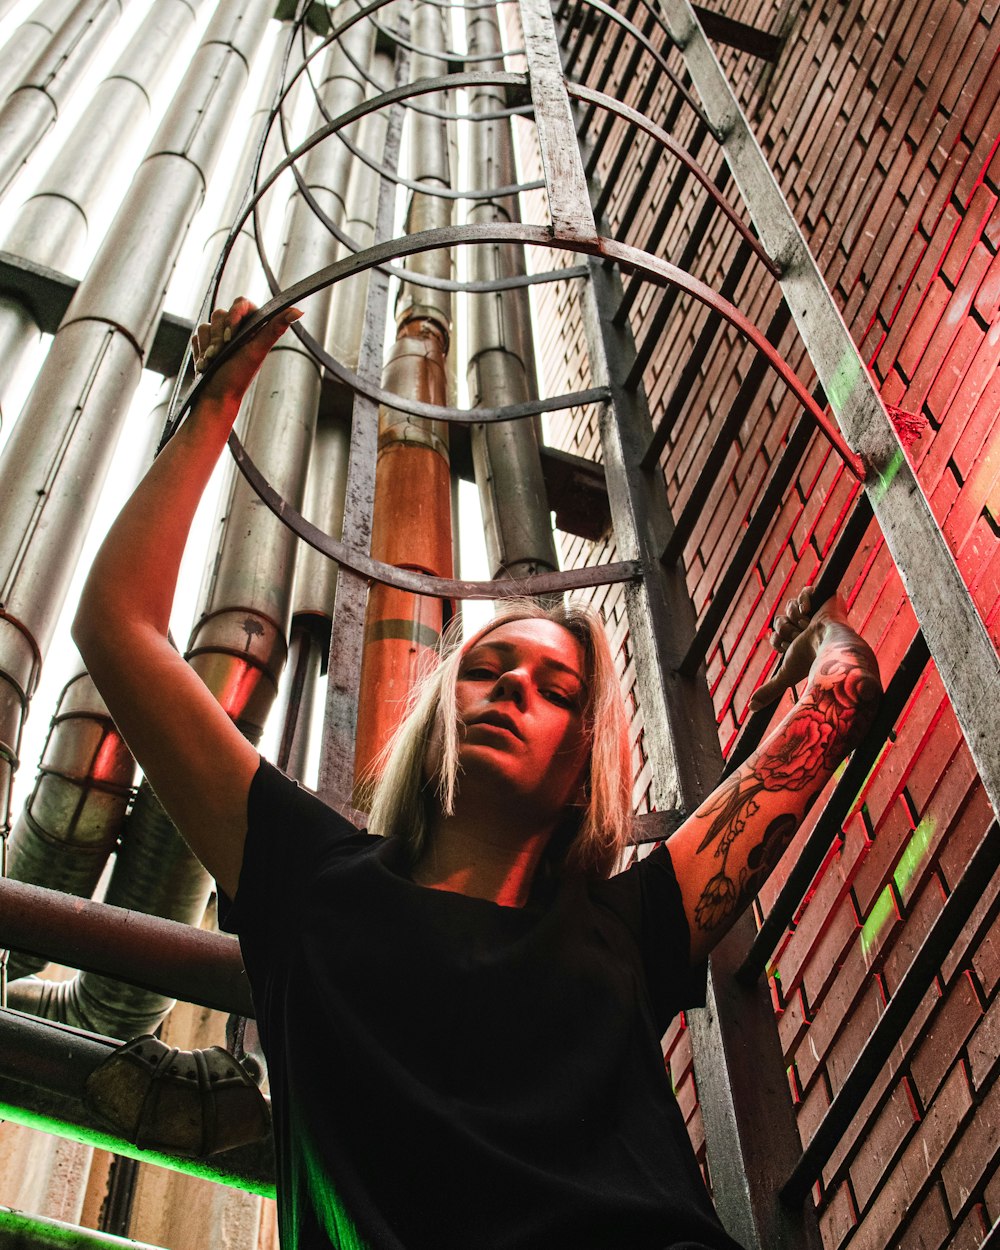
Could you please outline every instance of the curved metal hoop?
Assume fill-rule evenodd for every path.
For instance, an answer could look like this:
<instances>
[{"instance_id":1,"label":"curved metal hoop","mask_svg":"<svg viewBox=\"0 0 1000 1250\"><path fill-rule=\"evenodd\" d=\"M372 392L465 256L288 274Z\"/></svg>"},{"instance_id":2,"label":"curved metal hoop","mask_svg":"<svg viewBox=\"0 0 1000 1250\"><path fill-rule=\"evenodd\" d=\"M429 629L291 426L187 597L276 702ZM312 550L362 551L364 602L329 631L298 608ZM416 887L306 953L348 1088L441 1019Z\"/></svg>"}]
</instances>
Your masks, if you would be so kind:
<instances>
[{"instance_id":1,"label":"curved metal hoop","mask_svg":"<svg viewBox=\"0 0 1000 1250\"><path fill-rule=\"evenodd\" d=\"M191 390L178 415L178 421L190 410L206 380L234 353L276 315L319 290L351 274L376 267L390 248L400 257L438 248L489 242L518 242L595 255L611 260L660 284L670 284L717 311L763 354L772 370L782 379L859 480L864 480L864 467L858 456L847 446L792 369L757 328L737 308L699 280L669 263L610 238L591 241L555 238L547 228L516 223L494 223L487 226L437 229L380 244L345 261L340 261L300 281L253 314ZM445 597L492 599L511 589L511 583L458 581L434 578L389 566L351 550L310 523L272 488L245 452L234 433L229 442L242 473L267 506L309 544L368 579L415 593ZM643 570L633 561L537 576L517 584L518 592L537 595L637 578ZM537 405L519 405L516 409L462 411L457 418L474 424L486 418L511 420L537 410ZM579 394L576 402L599 402L611 397L605 387ZM416 403L422 414L448 420L449 410Z\"/></svg>"}]
</instances>

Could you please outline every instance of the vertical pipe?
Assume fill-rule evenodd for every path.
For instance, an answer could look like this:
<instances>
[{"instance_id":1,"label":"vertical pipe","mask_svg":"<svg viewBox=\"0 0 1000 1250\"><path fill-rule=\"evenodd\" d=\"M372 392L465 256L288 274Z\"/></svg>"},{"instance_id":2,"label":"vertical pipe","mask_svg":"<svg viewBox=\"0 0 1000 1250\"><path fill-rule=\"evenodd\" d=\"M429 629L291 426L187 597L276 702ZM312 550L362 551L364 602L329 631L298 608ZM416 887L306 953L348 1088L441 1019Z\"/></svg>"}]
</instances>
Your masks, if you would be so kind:
<instances>
[{"instance_id":1,"label":"vertical pipe","mask_svg":"<svg viewBox=\"0 0 1000 1250\"><path fill-rule=\"evenodd\" d=\"M372 555L387 563L448 577L452 570L450 467L446 425L385 408L380 412L375 509L372 526ZM426 665L433 663L445 622L444 602L376 585L369 594L357 729L355 775L362 778L371 770L405 710L410 691ZM451 293L403 281L396 306L397 336L383 372L383 386L392 392L440 405L448 403L447 355L451 328ZM413 111L409 119L409 174L415 181L447 190L450 186L449 137L446 121L425 111ZM447 45L445 8L418 2L413 10L413 78L438 76L447 69L439 54ZM430 192L413 192L404 228L410 233L448 225L452 216L452 202ZM418 255L406 263L410 272L451 278L451 255L445 250ZM447 96L436 93L421 97L423 106L439 110L447 107Z\"/></svg>"},{"instance_id":2,"label":"vertical pipe","mask_svg":"<svg viewBox=\"0 0 1000 1250\"><path fill-rule=\"evenodd\" d=\"M301 64L301 38L295 23L284 20L281 33L274 43L269 61L262 77L257 106L245 128L246 141L239 162L230 179L230 191L220 212L218 225L207 238L203 255L202 277L192 284L194 290L207 291L212 284L219 258L250 191L259 140L269 120L281 78L285 55L292 41L287 70L290 77ZM215 302L220 307L229 307L237 297L243 295L261 303L263 273L257 252L258 245L253 232L253 219L249 218L243 226L228 255ZM266 173L283 155L280 125L276 120L268 132L260 165L261 172ZM258 215L263 231L278 205L277 188L272 188L259 205ZM303 83L301 76L283 101L282 109L289 118L293 116Z\"/></svg>"},{"instance_id":3,"label":"vertical pipe","mask_svg":"<svg viewBox=\"0 0 1000 1250\"><path fill-rule=\"evenodd\" d=\"M246 80L247 65L269 21L270 0L224 0L215 14L94 261L76 293L5 450L0 470L0 511L6 520L0 538L0 709L0 793L4 807L4 834L9 826L9 791L24 714L74 569L158 316L164 291L190 220L202 201L204 185L225 138L225 130Z\"/></svg>"},{"instance_id":4,"label":"vertical pipe","mask_svg":"<svg viewBox=\"0 0 1000 1250\"><path fill-rule=\"evenodd\" d=\"M77 0L41 0L31 16L16 29L0 49L0 100L4 100L21 82L35 59L72 11Z\"/></svg>"},{"instance_id":5,"label":"vertical pipe","mask_svg":"<svg viewBox=\"0 0 1000 1250\"><path fill-rule=\"evenodd\" d=\"M200 619L192 633L187 657L246 734L256 741L272 705L286 652L297 540L262 504L241 476L234 480L219 558L210 566ZM321 376L317 361L290 335L267 356L255 387L244 439L249 453L284 496L301 506L320 395ZM291 197L278 281L283 286L332 262L338 243L298 191ZM359 23L328 53L322 90L326 109L337 116L364 98L364 84L352 61L368 64L374 32L370 23ZM342 221L350 169L348 151L338 138L311 151L303 169L311 193L333 219ZM321 341L325 336L330 299L328 290L311 297L303 318L307 330Z\"/></svg>"},{"instance_id":6,"label":"vertical pipe","mask_svg":"<svg viewBox=\"0 0 1000 1250\"><path fill-rule=\"evenodd\" d=\"M58 117L60 105L76 84L123 10L123 0L78 0L77 4L30 66L23 80L0 107L0 195L4 192Z\"/></svg>"},{"instance_id":7,"label":"vertical pipe","mask_svg":"<svg viewBox=\"0 0 1000 1250\"><path fill-rule=\"evenodd\" d=\"M558 565L534 422L524 420L472 427L474 472L479 490L492 576L513 578L556 569ZM528 294L525 287L505 291L468 294L468 377L470 406L499 407L537 398ZM474 122L470 128L469 159L472 184L477 187L512 185L517 181L509 119ZM515 244L492 244L470 248L470 279L474 281L513 277L525 273L523 247ZM470 53L495 55L482 68L503 69L502 45L495 11L478 8L468 13L468 42ZM520 220L516 196L490 197L471 202L468 217L475 224ZM470 113L479 114L501 110L505 104L503 88L480 86L470 92Z\"/></svg>"},{"instance_id":8,"label":"vertical pipe","mask_svg":"<svg viewBox=\"0 0 1000 1250\"><path fill-rule=\"evenodd\" d=\"M338 573L337 564L301 543L298 550L290 657L291 671L283 716L284 728L278 764L299 778L303 777L315 711L314 700L317 674L326 670ZM342 537L350 444L350 415L346 395L330 395L321 409L310 463L306 516L327 532ZM339 282L333 290L326 345L331 354L352 371L357 369L368 288L367 272ZM352 162L345 209L344 232L359 251L371 245L374 238L379 175L361 160ZM364 153L381 154L389 118L383 109L365 116L359 130L357 144ZM392 62L383 52L372 56L372 72L379 80L391 78Z\"/></svg>"},{"instance_id":9,"label":"vertical pipe","mask_svg":"<svg viewBox=\"0 0 1000 1250\"><path fill-rule=\"evenodd\" d=\"M172 63L172 54L183 42L205 0L161 0L152 7L110 72L97 89L31 197L19 209L4 238L3 250L66 273L72 272L94 230L107 215L123 175L132 168L150 110L150 97ZM0 402L28 347L36 340L39 332L32 309L14 296L0 295Z\"/></svg>"}]
</instances>

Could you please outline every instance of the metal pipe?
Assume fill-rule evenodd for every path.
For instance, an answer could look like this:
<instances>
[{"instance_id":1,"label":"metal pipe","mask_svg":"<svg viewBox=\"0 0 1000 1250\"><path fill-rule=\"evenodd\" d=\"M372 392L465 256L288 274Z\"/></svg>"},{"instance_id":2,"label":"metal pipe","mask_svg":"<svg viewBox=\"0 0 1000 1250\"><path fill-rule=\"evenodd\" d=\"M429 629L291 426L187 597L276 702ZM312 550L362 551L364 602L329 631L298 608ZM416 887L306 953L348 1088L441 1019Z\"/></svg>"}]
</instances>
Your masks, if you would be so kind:
<instances>
[{"instance_id":1,"label":"metal pipe","mask_svg":"<svg viewBox=\"0 0 1000 1250\"><path fill-rule=\"evenodd\" d=\"M256 495L242 478L235 481L227 505L221 551L208 568L200 618L191 634L187 656L198 673L251 740L257 740L273 703L287 648L286 638L290 623L297 539L284 525L261 508ZM301 507L320 396L320 369L314 358L291 336L270 353L258 378L247 423L246 442L252 456L264 463L269 480L281 483L284 494ZM339 246L297 190L290 199L278 284L283 287L332 261ZM325 56L322 96L325 109L337 116L363 99L364 83L353 62L367 65L375 32L369 24L358 23ZM338 139L332 149L314 148L305 162L304 176L312 195L323 202L328 215L342 221L350 170L347 149ZM310 334L323 339L331 301L328 289L311 300L303 317Z\"/></svg>"},{"instance_id":2,"label":"metal pipe","mask_svg":"<svg viewBox=\"0 0 1000 1250\"><path fill-rule=\"evenodd\" d=\"M4 100L21 82L35 59L72 11L78 0L41 0L31 16L16 29L0 50L0 99Z\"/></svg>"},{"instance_id":3,"label":"metal pipe","mask_svg":"<svg viewBox=\"0 0 1000 1250\"><path fill-rule=\"evenodd\" d=\"M0 593L5 610L0 622L0 787L5 815L9 812L9 790L24 712L37 680L42 655L52 635L141 367L144 352L153 337L164 290L188 225L203 196L205 181L223 145L226 127L246 78L247 65L269 21L270 0L224 0L214 15L109 232L74 297L7 447L0 470L0 511L6 520L0 536Z\"/></svg>"},{"instance_id":4,"label":"metal pipe","mask_svg":"<svg viewBox=\"0 0 1000 1250\"><path fill-rule=\"evenodd\" d=\"M105 899L110 905L197 925L202 921L212 886L210 878L179 835L146 782L141 783L126 826ZM27 977L8 986L8 1003L13 1008L95 1032L127 1039L156 1029L175 1001L170 995L127 984L101 973L83 972L71 980L57 982Z\"/></svg>"},{"instance_id":5,"label":"metal pipe","mask_svg":"<svg viewBox=\"0 0 1000 1250\"><path fill-rule=\"evenodd\" d=\"M371 552L375 559L432 575L448 577L452 573L451 490L447 425L384 407L380 410ZM418 597L380 584L370 591L367 606L354 770L357 779L368 775L406 709L410 691L428 664L433 664L446 620L446 604L439 598ZM397 337L382 372L385 390L439 406L449 402L447 358L451 325L451 292L403 281L396 303ZM445 119L428 111L413 111L408 120L408 175L431 190L412 193L404 227L407 234L451 225L452 201L432 193L434 188L450 189L449 135ZM413 79L434 78L447 68L439 55L446 49L446 10L434 4L417 2L412 14ZM408 271L450 280L452 255L443 248L407 258ZM432 92L423 99L428 109L442 110L447 102L442 92Z\"/></svg>"},{"instance_id":6,"label":"metal pipe","mask_svg":"<svg viewBox=\"0 0 1000 1250\"><path fill-rule=\"evenodd\" d=\"M227 936L109 904L71 898L61 891L0 878L0 943L66 965L121 978L135 985L213 1009L251 1016L255 1013L237 941Z\"/></svg>"},{"instance_id":7,"label":"metal pipe","mask_svg":"<svg viewBox=\"0 0 1000 1250\"><path fill-rule=\"evenodd\" d=\"M534 421L473 426L471 436L474 468L481 504L492 577L515 578L559 568ZM468 294L468 378L470 407L498 407L537 399L528 292L523 286L511 290ZM510 122L506 117L472 123L469 134L469 157L472 186L508 186L517 182ZM524 248L516 244L495 244L469 248L469 278L475 282L525 274ZM467 19L468 47L473 54L495 54L495 59L483 62L482 69L503 69L502 42L494 10L471 10ZM521 220L516 196L478 200L469 205L469 223ZM504 89L483 85L470 91L470 113L495 113L505 107Z\"/></svg>"},{"instance_id":8,"label":"metal pipe","mask_svg":"<svg viewBox=\"0 0 1000 1250\"><path fill-rule=\"evenodd\" d=\"M8 1207L0 1207L0 1250L159 1250L154 1246L63 1222L21 1212Z\"/></svg>"},{"instance_id":9,"label":"metal pipe","mask_svg":"<svg viewBox=\"0 0 1000 1250\"><path fill-rule=\"evenodd\" d=\"M149 116L151 96L164 75L205 0L160 0L149 12L106 78L101 82L31 197L21 206L4 238L3 250L66 273L72 272L89 240L109 216L109 207L118 197L121 177L135 165L136 143L142 144L142 126ZM24 354L39 333L34 313L24 302L10 296L0 296L0 388L6 389Z\"/></svg>"},{"instance_id":10,"label":"metal pipe","mask_svg":"<svg viewBox=\"0 0 1000 1250\"><path fill-rule=\"evenodd\" d=\"M201 278L192 284L192 289L203 292L211 287L221 253L244 206L253 175L260 138L269 122L277 90L280 86L286 51L291 40L288 73L294 73L302 62L296 51L302 47L296 24L290 20L282 23L282 33L275 41L269 61L262 77L257 107L248 120L245 131L246 139L239 162L230 179L230 191L220 211L217 226L206 239ZM258 302L263 294L262 275L257 244L249 218L243 225L227 257L214 303L228 308L238 296L246 296ZM280 126L275 125L268 131L259 167L266 172L283 156ZM259 206L258 217L263 229L278 206L278 197L271 195ZM301 76L286 97L282 106L287 116L293 116L303 83Z\"/></svg>"},{"instance_id":11,"label":"metal pipe","mask_svg":"<svg viewBox=\"0 0 1000 1250\"><path fill-rule=\"evenodd\" d=\"M0 107L0 195L5 191L58 117L60 105L76 85L110 30L121 16L126 0L79 0L29 67L23 79Z\"/></svg>"},{"instance_id":12,"label":"metal pipe","mask_svg":"<svg viewBox=\"0 0 1000 1250\"><path fill-rule=\"evenodd\" d=\"M187 1158L152 1147L140 1147L115 1130L89 1106L84 1089L89 1076L119 1050L118 1044L110 1039L36 1019L11 1010L0 1010L0 1052L3 1056L3 1068L0 1074L0 1115L4 1119L109 1150L115 1153L269 1196L274 1196L273 1144L270 1137L202 1159Z\"/></svg>"},{"instance_id":13,"label":"metal pipe","mask_svg":"<svg viewBox=\"0 0 1000 1250\"><path fill-rule=\"evenodd\" d=\"M18 882L35 882L77 897L90 897L120 836L133 786L136 765L88 674L82 672L67 682L56 707L34 789L14 825L8 844L7 877ZM12 979L42 970L46 961L13 950L8 959L8 976Z\"/></svg>"}]
</instances>

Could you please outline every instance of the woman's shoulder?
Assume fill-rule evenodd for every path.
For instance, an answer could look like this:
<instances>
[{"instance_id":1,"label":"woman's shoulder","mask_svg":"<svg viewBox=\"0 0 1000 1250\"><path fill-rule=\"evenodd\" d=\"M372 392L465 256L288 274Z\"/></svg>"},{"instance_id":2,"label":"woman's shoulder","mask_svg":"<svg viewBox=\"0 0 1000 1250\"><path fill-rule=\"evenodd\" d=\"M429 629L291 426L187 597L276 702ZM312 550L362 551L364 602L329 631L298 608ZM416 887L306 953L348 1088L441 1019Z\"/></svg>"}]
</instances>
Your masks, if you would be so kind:
<instances>
[{"instance_id":1,"label":"woman's shoulder","mask_svg":"<svg viewBox=\"0 0 1000 1250\"><path fill-rule=\"evenodd\" d=\"M360 847L381 842L364 828L363 815L351 809L339 809L262 757L259 766L251 784L248 799L248 825L250 829L263 827L272 832L282 831L295 832L302 836L315 835Z\"/></svg>"}]
</instances>

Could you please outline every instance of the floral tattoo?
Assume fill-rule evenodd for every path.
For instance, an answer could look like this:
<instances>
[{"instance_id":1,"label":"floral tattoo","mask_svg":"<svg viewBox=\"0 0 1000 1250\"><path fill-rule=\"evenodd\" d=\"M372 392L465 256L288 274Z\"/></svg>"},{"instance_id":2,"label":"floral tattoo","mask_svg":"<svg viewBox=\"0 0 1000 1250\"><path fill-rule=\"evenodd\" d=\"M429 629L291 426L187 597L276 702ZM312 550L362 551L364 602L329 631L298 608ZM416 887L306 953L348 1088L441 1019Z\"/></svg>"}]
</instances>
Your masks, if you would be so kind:
<instances>
[{"instance_id":1,"label":"floral tattoo","mask_svg":"<svg viewBox=\"0 0 1000 1250\"><path fill-rule=\"evenodd\" d=\"M750 768L742 768L711 798L701 812L711 820L697 850L699 854L713 846L714 858L721 860L718 871L708 880L694 912L700 929L711 931L727 921L759 889L786 849L799 823L795 816L783 813L770 821L758 843L751 849L736 879L727 869L733 843L744 833L747 821L761 809L757 799L762 792L780 793L816 789L863 737L876 708L881 689L871 652L863 645L838 645L820 658L807 691L781 733L763 749Z\"/></svg>"}]
</instances>

